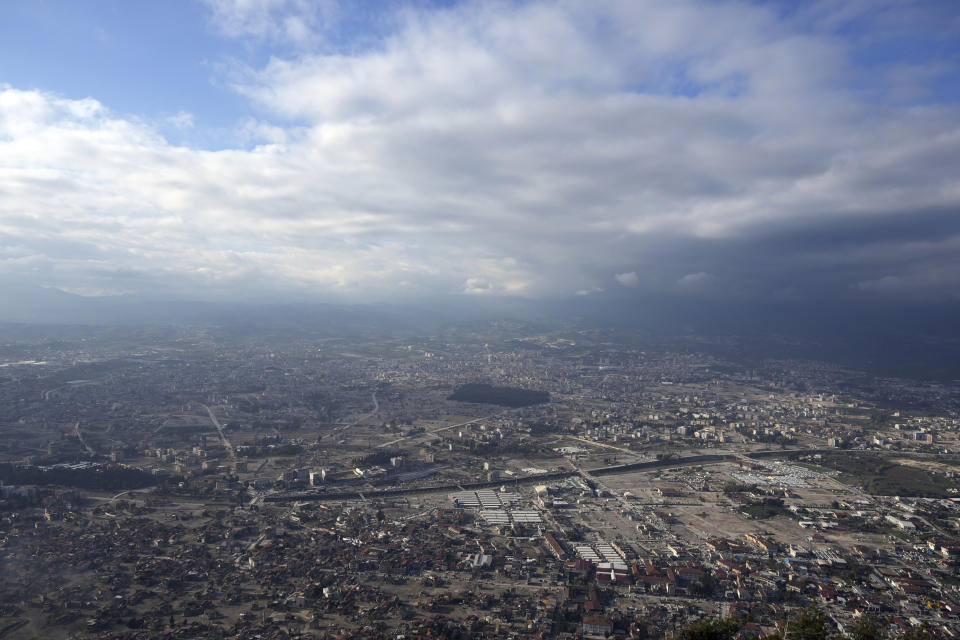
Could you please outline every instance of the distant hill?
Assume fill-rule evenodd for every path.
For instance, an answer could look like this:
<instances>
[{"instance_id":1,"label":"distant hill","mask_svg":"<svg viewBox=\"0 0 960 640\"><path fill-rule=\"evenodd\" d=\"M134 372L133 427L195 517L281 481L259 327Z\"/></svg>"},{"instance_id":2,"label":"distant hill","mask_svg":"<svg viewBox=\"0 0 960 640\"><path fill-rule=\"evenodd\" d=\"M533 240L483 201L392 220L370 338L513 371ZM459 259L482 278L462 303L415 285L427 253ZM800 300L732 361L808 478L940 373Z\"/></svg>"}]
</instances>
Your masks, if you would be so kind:
<instances>
[{"instance_id":1,"label":"distant hill","mask_svg":"<svg viewBox=\"0 0 960 640\"><path fill-rule=\"evenodd\" d=\"M817 301L698 299L660 294L637 295L609 292L573 298L528 300L517 298L452 295L400 301L360 304L304 298L298 301L273 301L251 296L250 301L158 299L142 294L91 297L0 279L0 323L13 323L38 332L43 326L84 325L91 327L208 326L233 335L292 336L299 332L346 337L396 335L440 336L450 327L474 326L501 335L529 335L559 331L611 329L611 341L628 340L631 344L660 343L680 350L709 353L738 360L791 359L824 360L875 374L952 382L960 377L960 301L912 301L908 307L854 292Z\"/></svg>"}]
</instances>

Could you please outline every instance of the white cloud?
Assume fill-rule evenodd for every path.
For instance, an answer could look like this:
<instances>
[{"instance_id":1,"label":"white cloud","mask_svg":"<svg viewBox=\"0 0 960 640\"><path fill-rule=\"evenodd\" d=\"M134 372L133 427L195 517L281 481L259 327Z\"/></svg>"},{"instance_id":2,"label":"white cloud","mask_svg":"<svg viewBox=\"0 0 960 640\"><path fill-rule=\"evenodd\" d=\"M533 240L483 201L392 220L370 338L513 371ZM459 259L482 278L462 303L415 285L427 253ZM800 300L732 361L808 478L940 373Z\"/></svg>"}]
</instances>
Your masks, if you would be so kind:
<instances>
[{"instance_id":1,"label":"white cloud","mask_svg":"<svg viewBox=\"0 0 960 640\"><path fill-rule=\"evenodd\" d=\"M677 284L681 290L700 292L707 291L713 288L717 282L717 277L712 274L704 272L698 272L685 275L678 279Z\"/></svg>"},{"instance_id":2,"label":"white cloud","mask_svg":"<svg viewBox=\"0 0 960 640\"><path fill-rule=\"evenodd\" d=\"M936 299L945 297L955 301L960 300L960 266L952 264L950 265L941 265L914 267L907 273L895 275L888 275L856 283L855 288L865 291L916 299Z\"/></svg>"},{"instance_id":3,"label":"white cloud","mask_svg":"<svg viewBox=\"0 0 960 640\"><path fill-rule=\"evenodd\" d=\"M606 290L603 288L598 286L594 286L587 289L580 289L575 291L574 294L577 296L587 296L595 294L604 292Z\"/></svg>"},{"instance_id":4,"label":"white cloud","mask_svg":"<svg viewBox=\"0 0 960 640\"><path fill-rule=\"evenodd\" d=\"M336 23L340 13L339 4L336 0L203 0L210 9L214 26L226 35L233 37L250 37L265 41L281 41L301 46L318 44L324 30L331 28Z\"/></svg>"},{"instance_id":5,"label":"white cloud","mask_svg":"<svg viewBox=\"0 0 960 640\"><path fill-rule=\"evenodd\" d=\"M194 119L191 113L184 111L180 111L173 116L166 118L166 122L171 126L177 129L183 130L192 128L194 125Z\"/></svg>"},{"instance_id":6,"label":"white cloud","mask_svg":"<svg viewBox=\"0 0 960 640\"><path fill-rule=\"evenodd\" d=\"M174 145L139 120L116 115L95 100L69 100L43 92L0 88L0 274L76 290L176 290L239 296L258 290L384 297L414 293L456 293L537 296L599 291L612 274L623 287L647 287L709 289L719 284L709 273L724 273L723 284L736 285L737 272L718 269L709 256L667 252L667 247L716 246L743 241L759 256L765 239L799 224L828 229L839 220L902 217L907 212L955 209L960 202L960 113L954 105L907 106L866 103L844 86L854 72L846 46L828 27L852 18L825 11L787 22L765 5L734 3L472 3L444 10L403 10L392 17L398 28L376 47L330 53L317 44L343 16L337 4L278 0L209 0L214 22L227 35L302 43L309 54L273 58L261 68L242 74L236 87L274 117L247 120L237 135L255 147L212 152ZM809 248L787 247L773 257L782 262L811 260ZM824 247L815 259L836 262L856 252L849 247ZM840 270L835 275L850 287L882 276ZM863 263L901 252L862 245ZM769 284L773 290L791 284L795 274L784 266ZM758 278L765 264L743 264L740 277ZM910 92L931 79L910 73Z\"/></svg>"},{"instance_id":7,"label":"white cloud","mask_svg":"<svg viewBox=\"0 0 960 640\"><path fill-rule=\"evenodd\" d=\"M490 282L481 278L469 278L466 282L463 289L464 293L475 295L484 295L492 293L494 289Z\"/></svg>"}]
</instances>

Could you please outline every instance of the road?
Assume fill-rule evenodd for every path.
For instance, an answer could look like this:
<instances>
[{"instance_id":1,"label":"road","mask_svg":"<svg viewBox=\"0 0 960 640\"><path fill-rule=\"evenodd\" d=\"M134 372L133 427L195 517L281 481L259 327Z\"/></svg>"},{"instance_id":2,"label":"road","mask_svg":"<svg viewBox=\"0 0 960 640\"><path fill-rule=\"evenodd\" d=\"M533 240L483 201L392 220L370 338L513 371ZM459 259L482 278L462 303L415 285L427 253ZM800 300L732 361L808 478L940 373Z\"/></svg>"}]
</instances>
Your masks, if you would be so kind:
<instances>
[{"instance_id":1,"label":"road","mask_svg":"<svg viewBox=\"0 0 960 640\"><path fill-rule=\"evenodd\" d=\"M401 442L408 438L426 437L447 430L458 427L469 425L501 415L509 411L509 409L483 417L474 419L467 421L441 427L428 431L416 433L406 436L404 436L377 446L379 448L384 448Z\"/></svg>"},{"instance_id":2,"label":"road","mask_svg":"<svg viewBox=\"0 0 960 640\"><path fill-rule=\"evenodd\" d=\"M212 411L207 405L203 404L202 406L205 408L212 422L218 431L220 438L228 453L231 462L236 462L236 457L234 449L228 438L224 434L222 427Z\"/></svg>"},{"instance_id":3,"label":"road","mask_svg":"<svg viewBox=\"0 0 960 640\"><path fill-rule=\"evenodd\" d=\"M74 432L80 443L87 452L92 453L96 453L92 448L88 446L83 437L79 428L80 422L76 421L74 428Z\"/></svg>"},{"instance_id":4,"label":"road","mask_svg":"<svg viewBox=\"0 0 960 640\"><path fill-rule=\"evenodd\" d=\"M495 487L503 485L516 486L525 484L550 482L587 473L592 481L596 482L597 469L586 471L573 470L552 472L521 477L503 478L496 481L486 481L463 483L447 483L418 487L401 488L395 487L373 492L367 491L366 498L370 499L427 493L434 493ZM264 502L287 502L295 500L310 501L337 501L359 499L359 492L354 489L339 492L286 495L274 495L265 497ZM659 468L709 464L729 461L726 459L704 461L704 456L693 456L686 458L678 458L640 463L640 470L649 470ZM614 467L601 468L602 476L617 473L631 473L637 471L638 464L627 464ZM468 423L461 423L440 428L445 429ZM469 422L476 422L485 418L479 418ZM417 434L422 437L427 434Z\"/></svg>"},{"instance_id":5,"label":"road","mask_svg":"<svg viewBox=\"0 0 960 640\"><path fill-rule=\"evenodd\" d=\"M568 457L567 461L588 484L592 483L598 487L606 491L616 499L624 511L629 512L634 512L634 505L629 502L621 493L612 490L600 480L592 475L588 470L584 470L575 463L572 457Z\"/></svg>"},{"instance_id":6,"label":"road","mask_svg":"<svg viewBox=\"0 0 960 640\"><path fill-rule=\"evenodd\" d=\"M418 487L401 488L395 487L373 492L366 491L366 499L376 499L424 493L434 493L495 487L501 485L513 486L525 484L550 482L574 476L588 476L591 481L604 488L598 480L600 476L648 471L660 468L729 463L737 459L736 455L728 454L699 455L626 464L587 470L580 470L570 461L575 470L569 471L560 471L517 478L504 478L490 482L448 483ZM340 492L266 496L264 502L286 502L294 500L311 501L337 501L359 499L358 491L344 486L345 491ZM466 422L443 427L433 431L416 435L421 437L438 431L476 422L488 418L480 418ZM622 504L624 498L611 491ZM387 445L400 441L396 440ZM763 457L767 457L765 451Z\"/></svg>"},{"instance_id":7,"label":"road","mask_svg":"<svg viewBox=\"0 0 960 640\"><path fill-rule=\"evenodd\" d=\"M572 439L591 445L615 450L635 456L642 457L644 456L643 452L636 451L626 448L612 445L578 437L572 437Z\"/></svg>"}]
</instances>

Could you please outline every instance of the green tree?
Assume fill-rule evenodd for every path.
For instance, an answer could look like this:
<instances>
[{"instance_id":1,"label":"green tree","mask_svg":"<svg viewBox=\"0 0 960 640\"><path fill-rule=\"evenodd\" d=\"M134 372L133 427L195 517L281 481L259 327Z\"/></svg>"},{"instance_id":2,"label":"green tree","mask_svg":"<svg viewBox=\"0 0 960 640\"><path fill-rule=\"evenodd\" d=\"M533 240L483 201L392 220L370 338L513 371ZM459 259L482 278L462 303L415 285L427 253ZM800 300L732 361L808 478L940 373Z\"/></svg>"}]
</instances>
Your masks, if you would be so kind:
<instances>
[{"instance_id":1,"label":"green tree","mask_svg":"<svg viewBox=\"0 0 960 640\"><path fill-rule=\"evenodd\" d=\"M690 590L693 593L700 596L707 597L713 594L715 587L715 581L710 571L705 571L702 577L698 580L691 584Z\"/></svg>"},{"instance_id":2,"label":"green tree","mask_svg":"<svg viewBox=\"0 0 960 640\"><path fill-rule=\"evenodd\" d=\"M701 620L688 626L677 634L676 640L732 640L740 629L741 625L740 621L732 617L730 618L718 619L714 620L708 619Z\"/></svg>"},{"instance_id":3,"label":"green tree","mask_svg":"<svg viewBox=\"0 0 960 640\"><path fill-rule=\"evenodd\" d=\"M920 626L916 627L912 627L904 632L902 636L901 635L902 640L931 640L932 636L927 623L924 623Z\"/></svg>"},{"instance_id":4,"label":"green tree","mask_svg":"<svg viewBox=\"0 0 960 640\"><path fill-rule=\"evenodd\" d=\"M828 636L828 631L823 611L812 606L804 609L787 620L784 626L784 640L826 640Z\"/></svg>"},{"instance_id":5,"label":"green tree","mask_svg":"<svg viewBox=\"0 0 960 640\"><path fill-rule=\"evenodd\" d=\"M876 617L868 615L862 615L853 626L847 636L848 640L885 640L887 634L882 623Z\"/></svg>"}]
</instances>

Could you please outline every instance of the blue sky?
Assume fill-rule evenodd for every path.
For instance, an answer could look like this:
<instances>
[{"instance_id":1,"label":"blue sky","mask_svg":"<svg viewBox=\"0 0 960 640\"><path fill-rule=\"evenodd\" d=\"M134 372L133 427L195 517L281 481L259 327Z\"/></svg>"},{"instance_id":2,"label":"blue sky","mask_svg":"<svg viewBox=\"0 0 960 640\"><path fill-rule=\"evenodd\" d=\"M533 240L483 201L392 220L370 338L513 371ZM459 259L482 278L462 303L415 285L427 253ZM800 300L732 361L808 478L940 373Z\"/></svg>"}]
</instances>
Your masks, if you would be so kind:
<instances>
[{"instance_id":1,"label":"blue sky","mask_svg":"<svg viewBox=\"0 0 960 640\"><path fill-rule=\"evenodd\" d=\"M40 2L6 4L0 30L0 50L3 62L2 72L7 82L25 89L36 88L55 91L74 98L94 96L121 111L157 115L186 109L215 115L215 104L226 102L233 115L247 110L227 87L215 87L216 75L214 66L222 57L244 55L243 43L214 34L210 26L209 12L201 4L149 2Z\"/></svg>"},{"instance_id":2,"label":"blue sky","mask_svg":"<svg viewBox=\"0 0 960 640\"><path fill-rule=\"evenodd\" d=\"M165 2L37 2L5 3L0 22L0 280L93 295L128 293L184 297L382 300L435 294L558 297L602 294L809 298L844 294L955 299L960 291L960 111L960 9L955 2L882 0L613 2L339 2L335 0L217 0Z\"/></svg>"},{"instance_id":3,"label":"blue sky","mask_svg":"<svg viewBox=\"0 0 960 640\"><path fill-rule=\"evenodd\" d=\"M69 98L94 97L115 111L158 122L182 112L191 114L198 129L212 131L214 139L240 118L251 114L251 104L232 90L224 71L235 60L262 64L270 54L264 46L251 46L217 32L207 6L192 2L155 2L140 0L125 2L55 2L40 0L35 2L7 3L0 26L0 77L15 88L48 90ZM179 136L177 131L167 131L168 135Z\"/></svg>"},{"instance_id":4,"label":"blue sky","mask_svg":"<svg viewBox=\"0 0 960 640\"><path fill-rule=\"evenodd\" d=\"M0 23L0 78L18 88L52 91L69 98L93 97L116 111L158 122L182 112L191 114L196 128L189 132L166 129L166 135L202 146L224 146L230 129L242 118L264 114L231 87L232 75L239 67L261 67L273 56L294 57L313 49L328 51L351 51L378 46L394 27L393 11L400 3L371 0L338 9L335 26L323 30L323 41L308 45L279 37L252 34L242 38L221 27L210 4L192 0L165 2L134 0L127 2L40 0L5 5ZM446 7L448 2L408 3L412 7ZM272 14L278 17L288 13L282 2Z\"/></svg>"},{"instance_id":5,"label":"blue sky","mask_svg":"<svg viewBox=\"0 0 960 640\"><path fill-rule=\"evenodd\" d=\"M350 51L377 47L397 27L391 9L402 5L398 2L361 2L342 5L332 30L324 30L322 43L312 47L275 38L254 37L236 38L219 29L210 6L198 1L162 2L135 0L125 2L36 0L5 5L0 23L0 74L11 86L52 91L71 98L94 97L118 111L156 120L184 111L193 115L196 124L205 128L223 128L256 111L250 103L231 88L230 71L238 65L263 66L271 56L292 57L317 49L325 51ZM960 97L959 48L949 32L931 34L944 16L956 18L955 2L927 3L927 12L898 33L888 33L874 41L869 39L884 12L857 14L831 28L850 45L850 58L860 69L882 72L886 65L912 65L934 71L933 67L944 66L924 87L930 93L914 98L919 101L952 101ZM783 17L798 18L807 33L812 25L802 18L803 5L793 2L774 3ZM419 2L407 6L440 10L454 6L454 2ZM678 83L675 92L695 96L699 88ZM877 86L867 78L867 86Z\"/></svg>"}]
</instances>

